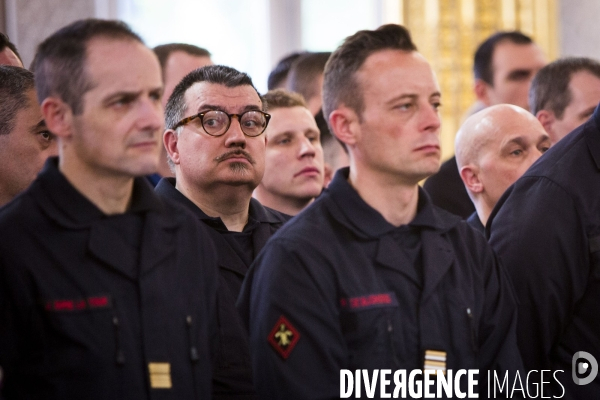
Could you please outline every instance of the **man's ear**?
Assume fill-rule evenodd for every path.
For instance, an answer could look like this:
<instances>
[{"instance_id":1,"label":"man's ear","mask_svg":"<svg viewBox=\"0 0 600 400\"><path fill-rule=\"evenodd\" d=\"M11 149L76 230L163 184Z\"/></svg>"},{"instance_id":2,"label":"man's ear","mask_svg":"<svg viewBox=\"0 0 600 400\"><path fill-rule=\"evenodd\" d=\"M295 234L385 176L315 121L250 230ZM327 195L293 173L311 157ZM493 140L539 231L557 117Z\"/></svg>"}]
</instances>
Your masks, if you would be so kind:
<instances>
[{"instance_id":1,"label":"man's ear","mask_svg":"<svg viewBox=\"0 0 600 400\"><path fill-rule=\"evenodd\" d=\"M73 113L71 107L57 97L48 97L41 103L41 111L47 127L49 131L60 138L66 139L71 136L73 128Z\"/></svg>"},{"instance_id":2,"label":"man's ear","mask_svg":"<svg viewBox=\"0 0 600 400\"><path fill-rule=\"evenodd\" d=\"M553 131L552 132L553 125L556 120L556 118L553 112L549 110L541 109L543 110L538 111L536 115L536 117L540 122L544 128L547 133L552 137Z\"/></svg>"},{"instance_id":3,"label":"man's ear","mask_svg":"<svg viewBox=\"0 0 600 400\"><path fill-rule=\"evenodd\" d=\"M478 176L479 172L479 168L471 164L467 164L460 169L460 176L468 190L474 193L479 193L483 192L484 187Z\"/></svg>"},{"instance_id":4,"label":"man's ear","mask_svg":"<svg viewBox=\"0 0 600 400\"><path fill-rule=\"evenodd\" d=\"M342 106L332 112L329 116L329 122L333 132L332 133L342 142L349 146L356 144L358 130L357 127L359 123L358 115L350 107Z\"/></svg>"},{"instance_id":5,"label":"man's ear","mask_svg":"<svg viewBox=\"0 0 600 400\"><path fill-rule=\"evenodd\" d=\"M171 129L167 129L163 134L163 140L164 146L168 154L170 159L172 160L174 164L178 165L180 161L180 157L178 149L178 135L175 131Z\"/></svg>"},{"instance_id":6,"label":"man's ear","mask_svg":"<svg viewBox=\"0 0 600 400\"><path fill-rule=\"evenodd\" d=\"M488 94L489 85L484 81L480 79L476 79L475 81L474 90L477 100L481 102L487 106L490 106L489 93Z\"/></svg>"}]
</instances>

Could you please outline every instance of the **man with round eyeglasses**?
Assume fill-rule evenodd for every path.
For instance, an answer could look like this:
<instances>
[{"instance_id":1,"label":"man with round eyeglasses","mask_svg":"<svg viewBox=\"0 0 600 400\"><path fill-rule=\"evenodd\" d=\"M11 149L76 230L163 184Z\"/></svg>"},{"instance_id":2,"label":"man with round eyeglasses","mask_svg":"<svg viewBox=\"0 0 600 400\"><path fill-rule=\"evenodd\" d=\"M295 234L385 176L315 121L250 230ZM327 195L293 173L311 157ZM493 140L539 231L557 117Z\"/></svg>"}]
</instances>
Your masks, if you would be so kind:
<instances>
[{"instance_id":1,"label":"man with round eyeglasses","mask_svg":"<svg viewBox=\"0 0 600 400\"><path fill-rule=\"evenodd\" d=\"M264 175L266 143L264 132L271 116L264 111L264 103L247 74L225 66L206 66L190 73L177 85L166 106L166 129L163 139L175 177L162 179L156 188L158 194L176 201L194 213L200 223L208 225L217 251L220 276L217 298L218 334L213 346L213 398L255 398L247 334L235 307L235 303L248 268L271 235L288 220L289 216L263 206L251 195Z\"/></svg>"}]
</instances>

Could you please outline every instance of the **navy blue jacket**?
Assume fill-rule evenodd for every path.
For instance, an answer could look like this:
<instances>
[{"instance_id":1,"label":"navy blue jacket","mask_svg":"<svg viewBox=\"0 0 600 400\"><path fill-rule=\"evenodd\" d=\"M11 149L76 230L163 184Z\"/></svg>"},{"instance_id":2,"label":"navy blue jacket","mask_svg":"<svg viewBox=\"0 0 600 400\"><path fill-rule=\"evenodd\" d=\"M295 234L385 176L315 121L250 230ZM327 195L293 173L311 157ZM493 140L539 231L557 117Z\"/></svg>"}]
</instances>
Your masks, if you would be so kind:
<instances>
[{"instance_id":1,"label":"navy blue jacket","mask_svg":"<svg viewBox=\"0 0 600 400\"><path fill-rule=\"evenodd\" d=\"M284 399L320 399L340 397L340 369L424 369L427 349L446 353L445 367L449 369L481 369L480 382L484 380L486 369L518 371L522 366L516 343L516 304L510 283L484 238L457 217L433 206L424 191L420 190L418 213L410 225L397 228L388 223L378 212L365 203L347 181L349 170L345 168L338 171L329 187L316 201L277 232L254 263L244 284L238 305L249 328L256 387L261 398ZM418 235L421 256L406 256L400 233L409 229Z\"/></svg>"},{"instance_id":2,"label":"navy blue jacket","mask_svg":"<svg viewBox=\"0 0 600 400\"><path fill-rule=\"evenodd\" d=\"M2 392L5 399L124 399L205 399L211 396L210 322L214 321L217 281L216 255L205 229L192 222L186 211L156 196L144 178L135 178L131 207L125 214L107 216L76 190L57 169L56 159L50 159L39 176L25 192L0 210L0 362L5 374ZM140 229L130 230L132 222Z\"/></svg>"},{"instance_id":3,"label":"navy blue jacket","mask_svg":"<svg viewBox=\"0 0 600 400\"><path fill-rule=\"evenodd\" d=\"M477 212L475 212L469 216L466 220L467 223L475 229L482 234L485 234L485 228L478 216Z\"/></svg>"},{"instance_id":4,"label":"navy blue jacket","mask_svg":"<svg viewBox=\"0 0 600 400\"><path fill-rule=\"evenodd\" d=\"M573 355L580 350L592 354L600 363L600 111L598 107L590 120L564 138L549 150L505 193L496 206L487 225L490 242L502 259L514 283L520 304L519 312L518 339L525 367L529 369L564 370L562 383L565 387L566 398L600 398L600 375L589 385L575 385L571 375ZM564 390L556 386L554 395L559 396Z\"/></svg>"},{"instance_id":5,"label":"navy blue jacket","mask_svg":"<svg viewBox=\"0 0 600 400\"><path fill-rule=\"evenodd\" d=\"M459 173L455 156L441 164L440 171L427 179L423 186L425 190L429 195L433 204L464 219L468 218L476 210L467 192Z\"/></svg>"},{"instance_id":6,"label":"navy blue jacket","mask_svg":"<svg viewBox=\"0 0 600 400\"><path fill-rule=\"evenodd\" d=\"M209 235L217 250L219 273L219 287L217 293L217 308L218 332L217 339L213 344L214 363L213 384L213 395L215 399L244 399L257 398L252 382L252 374L247 331L235 306L242 284L249 267L233 249L223 235L227 233L227 229L220 219L207 216L202 210L175 188L174 178L162 178L155 190L159 195L176 202L192 212L200 223L209 227ZM291 217L263 206L255 199L251 199L247 227L253 226L252 237L254 254L259 254L269 238Z\"/></svg>"}]
</instances>

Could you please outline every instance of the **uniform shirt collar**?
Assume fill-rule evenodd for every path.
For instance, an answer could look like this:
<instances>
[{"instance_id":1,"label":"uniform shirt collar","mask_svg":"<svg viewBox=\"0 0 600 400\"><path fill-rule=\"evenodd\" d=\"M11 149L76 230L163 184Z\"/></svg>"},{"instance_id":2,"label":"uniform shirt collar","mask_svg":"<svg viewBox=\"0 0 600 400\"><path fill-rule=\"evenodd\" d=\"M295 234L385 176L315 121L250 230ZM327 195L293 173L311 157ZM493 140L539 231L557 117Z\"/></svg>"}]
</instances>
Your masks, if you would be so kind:
<instances>
[{"instance_id":1,"label":"uniform shirt collar","mask_svg":"<svg viewBox=\"0 0 600 400\"><path fill-rule=\"evenodd\" d=\"M209 216L204 212L181 192L175 188L176 182L175 178L163 178L159 183L155 189L158 193L179 203L195 214L197 218L203 221L215 229L228 231L220 217L213 217ZM252 198L250 201L248 222L244 228L244 232L251 231L261 223L276 223L280 221L265 211L267 210L256 199Z\"/></svg>"},{"instance_id":2,"label":"uniform shirt collar","mask_svg":"<svg viewBox=\"0 0 600 400\"><path fill-rule=\"evenodd\" d=\"M336 205L337 213L343 216L340 221L357 232L361 232L365 237L379 237L392 231L397 228L385 220L379 212L366 203L348 181L349 167L339 169L326 191ZM457 221L453 218L445 218L432 203L425 191L419 187L417 213L414 219L407 225L411 227L426 228L444 230L456 225Z\"/></svg>"},{"instance_id":3,"label":"uniform shirt collar","mask_svg":"<svg viewBox=\"0 0 600 400\"><path fill-rule=\"evenodd\" d=\"M600 105L597 106L591 119L593 121L589 121L583 126L587 126L589 124L593 124L593 129L585 127L586 140L588 147L596 165L599 170L600 168L600 136L598 131L600 130Z\"/></svg>"},{"instance_id":4,"label":"uniform shirt collar","mask_svg":"<svg viewBox=\"0 0 600 400\"><path fill-rule=\"evenodd\" d=\"M47 160L43 169L38 179L38 183L43 191L48 197L52 204L46 205L53 208L53 215L76 224L87 224L107 216L101 210L75 188L58 169L58 157L52 157ZM148 184L143 177L134 179L133 190L130 207L126 212L131 213L144 212L154 210L159 211L163 208L161 202L154 194L149 184Z\"/></svg>"}]
</instances>

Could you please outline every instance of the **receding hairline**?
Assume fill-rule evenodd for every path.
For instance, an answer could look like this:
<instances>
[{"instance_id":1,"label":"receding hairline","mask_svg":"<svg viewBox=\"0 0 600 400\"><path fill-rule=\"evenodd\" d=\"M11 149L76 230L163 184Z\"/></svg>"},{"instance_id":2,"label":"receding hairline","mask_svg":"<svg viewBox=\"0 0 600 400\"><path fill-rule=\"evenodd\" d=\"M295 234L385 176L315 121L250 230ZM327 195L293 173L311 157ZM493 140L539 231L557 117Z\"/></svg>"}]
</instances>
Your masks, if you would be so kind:
<instances>
[{"instance_id":1,"label":"receding hairline","mask_svg":"<svg viewBox=\"0 0 600 400\"><path fill-rule=\"evenodd\" d=\"M143 43L133 38L130 38L126 36L120 37L107 36L103 35L99 35L91 38L85 43L85 51L82 65L85 78L87 80L88 84L87 90L81 93L81 99L88 92L98 86L98 83L93 78L90 72L90 57L92 46L95 44L108 44L111 42L117 42L130 43L137 46L140 49L146 50L146 52L154 57L157 63L159 73L160 75L160 66L157 58L153 51ZM109 44L108 49L113 48ZM160 86L162 89L162 82L160 82Z\"/></svg>"},{"instance_id":2,"label":"receding hairline","mask_svg":"<svg viewBox=\"0 0 600 400\"><path fill-rule=\"evenodd\" d=\"M364 96L365 92L363 82L363 80L367 77L373 76L373 71L368 71L365 69L370 60L371 60L376 56L382 56L382 53L399 53L408 57L411 57L422 65L427 67L431 71L433 80L436 84L437 89L428 96L430 97L437 96L441 96L441 91L433 68L429 62L421 53L416 50L407 50L388 48L390 49L383 49L375 51L367 57L358 69L352 75L354 82L357 86L356 90L359 96ZM405 93L396 97L405 96L410 96L410 93ZM405 65L398 64L397 68L403 68ZM377 66L372 66L373 70L377 70ZM343 106L341 102L337 107Z\"/></svg>"}]
</instances>

